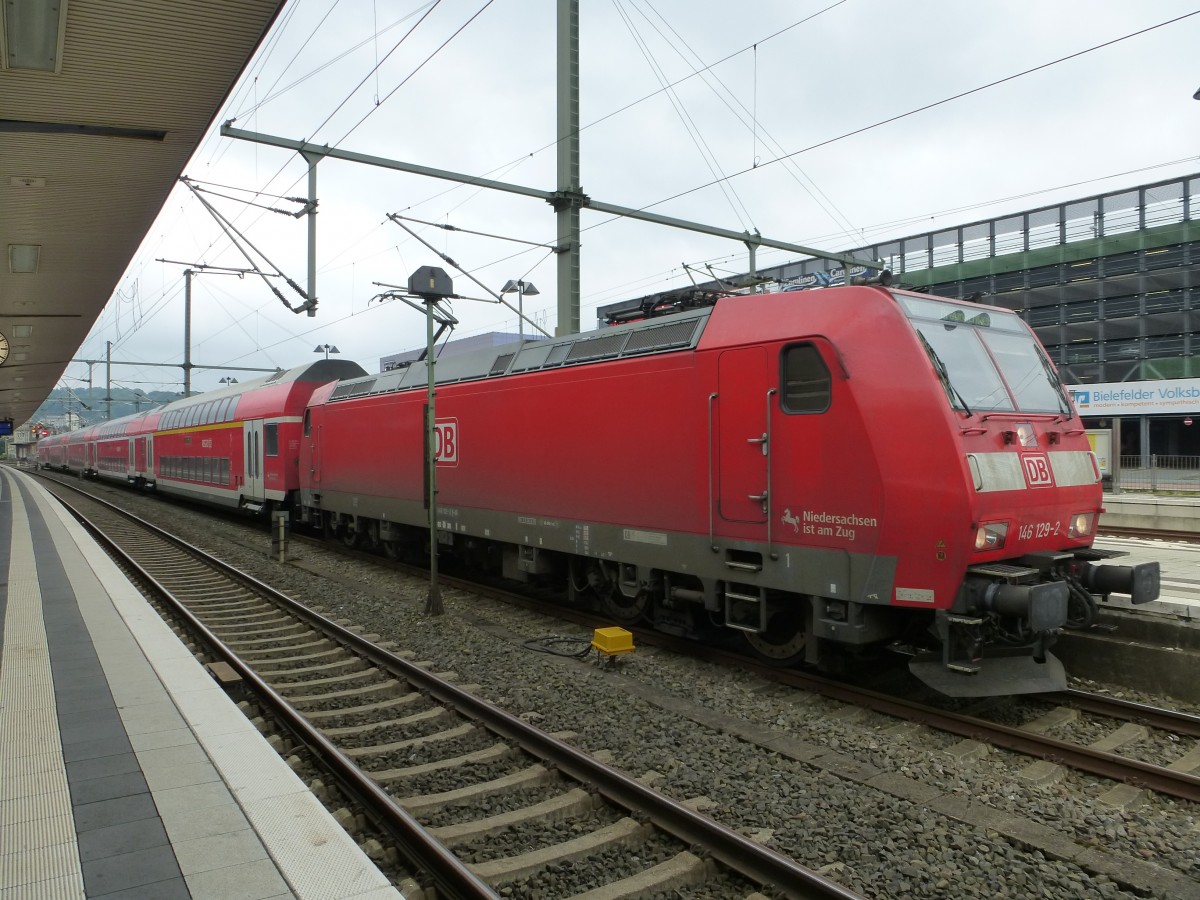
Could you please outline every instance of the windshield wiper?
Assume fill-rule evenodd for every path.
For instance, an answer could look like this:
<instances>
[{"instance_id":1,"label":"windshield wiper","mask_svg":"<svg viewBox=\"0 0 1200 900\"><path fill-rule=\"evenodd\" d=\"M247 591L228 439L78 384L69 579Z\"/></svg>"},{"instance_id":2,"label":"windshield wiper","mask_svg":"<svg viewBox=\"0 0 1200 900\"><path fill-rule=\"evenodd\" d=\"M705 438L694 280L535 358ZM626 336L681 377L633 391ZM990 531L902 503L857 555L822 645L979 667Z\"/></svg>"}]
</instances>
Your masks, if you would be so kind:
<instances>
[{"instance_id":1,"label":"windshield wiper","mask_svg":"<svg viewBox=\"0 0 1200 900\"><path fill-rule=\"evenodd\" d=\"M952 383L946 366L924 335L918 328L917 333L932 362L947 393L957 400L968 416L974 415L962 395Z\"/></svg>"},{"instance_id":2,"label":"windshield wiper","mask_svg":"<svg viewBox=\"0 0 1200 900\"><path fill-rule=\"evenodd\" d=\"M1047 378L1054 390L1061 413L1069 418L1073 415L1072 407L1066 399L1063 386L1055 371L1044 353L1039 353L1038 356Z\"/></svg>"}]
</instances>

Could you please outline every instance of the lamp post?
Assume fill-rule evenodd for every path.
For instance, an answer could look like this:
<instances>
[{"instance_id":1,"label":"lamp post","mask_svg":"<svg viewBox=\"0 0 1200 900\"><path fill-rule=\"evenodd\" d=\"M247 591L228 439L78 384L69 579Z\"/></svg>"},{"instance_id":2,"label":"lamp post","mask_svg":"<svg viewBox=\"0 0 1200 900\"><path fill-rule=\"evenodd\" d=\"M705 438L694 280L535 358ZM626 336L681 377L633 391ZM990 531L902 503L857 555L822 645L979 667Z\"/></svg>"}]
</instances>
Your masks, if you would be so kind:
<instances>
[{"instance_id":1,"label":"lamp post","mask_svg":"<svg viewBox=\"0 0 1200 900\"><path fill-rule=\"evenodd\" d=\"M436 418L436 344L446 330L459 324L457 318L441 302L456 298L451 280L443 269L423 265L410 276L406 292L391 290L379 295L380 299L397 299L426 316L426 347L418 361L423 360L426 366L427 392L424 416L423 464L425 487L425 505L428 512L430 551L430 583L425 612L432 615L441 615L444 611L438 578L437 463L442 458L457 460L457 450L450 450L445 446L449 441L456 448L456 438L447 438L441 429L453 427L448 423L440 427ZM396 287L375 282L384 287ZM435 334L434 327L436 321L438 328Z\"/></svg>"},{"instance_id":2,"label":"lamp post","mask_svg":"<svg viewBox=\"0 0 1200 900\"><path fill-rule=\"evenodd\" d=\"M330 353L338 354L340 351L335 345L327 344L320 344L316 346L313 352L318 353L324 352L327 361Z\"/></svg>"},{"instance_id":3,"label":"lamp post","mask_svg":"<svg viewBox=\"0 0 1200 900\"><path fill-rule=\"evenodd\" d=\"M517 293L518 297L519 335L523 341L523 326L525 321L523 313L523 296L539 296L540 292L532 283L519 280L508 280L501 290L501 294Z\"/></svg>"}]
</instances>

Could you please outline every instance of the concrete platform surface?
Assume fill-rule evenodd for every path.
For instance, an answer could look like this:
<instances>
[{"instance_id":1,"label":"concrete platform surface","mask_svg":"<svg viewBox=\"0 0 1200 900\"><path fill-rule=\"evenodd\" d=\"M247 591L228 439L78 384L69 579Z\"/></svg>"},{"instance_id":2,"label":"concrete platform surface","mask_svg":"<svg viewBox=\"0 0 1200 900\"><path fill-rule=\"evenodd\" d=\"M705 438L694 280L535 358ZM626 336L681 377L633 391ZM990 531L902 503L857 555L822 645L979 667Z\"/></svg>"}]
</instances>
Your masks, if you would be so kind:
<instances>
[{"instance_id":1,"label":"concrete platform surface","mask_svg":"<svg viewBox=\"0 0 1200 900\"><path fill-rule=\"evenodd\" d=\"M33 479L9 467L0 467L0 612L0 900L36 898L221 898L393 898L401 896L281 759L97 545Z\"/></svg>"}]
</instances>

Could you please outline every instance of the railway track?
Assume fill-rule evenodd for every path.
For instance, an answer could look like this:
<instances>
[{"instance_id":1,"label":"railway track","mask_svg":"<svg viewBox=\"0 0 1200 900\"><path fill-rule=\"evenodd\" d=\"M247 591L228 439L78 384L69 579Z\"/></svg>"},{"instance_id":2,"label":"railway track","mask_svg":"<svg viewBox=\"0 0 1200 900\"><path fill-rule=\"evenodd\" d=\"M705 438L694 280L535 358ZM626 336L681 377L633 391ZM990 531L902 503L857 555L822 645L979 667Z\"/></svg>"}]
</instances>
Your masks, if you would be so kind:
<instances>
[{"instance_id":1,"label":"railway track","mask_svg":"<svg viewBox=\"0 0 1200 900\"><path fill-rule=\"evenodd\" d=\"M1078 690L1029 696L1022 700L1033 711L1016 718L1011 710L996 710L996 700L984 700L958 712L936 702L919 703L886 691L875 691L801 671L774 668L733 653L647 629L633 628L636 642L747 669L761 678L851 705L953 734L968 740L1040 759L1050 766L1063 766L1111 780L1129 788L1108 794L1114 805L1131 803L1133 791L1148 790L1185 800L1200 801L1200 744L1189 746L1188 741L1200 740L1200 716ZM592 629L612 623L601 615L532 600L526 595L443 574L445 584L542 611ZM421 569L359 551L351 551L374 563L384 564L410 574L421 574ZM1045 782L1055 774L1046 767L1038 770L1037 779ZM300 537L319 546L320 539Z\"/></svg>"},{"instance_id":2,"label":"railway track","mask_svg":"<svg viewBox=\"0 0 1200 900\"><path fill-rule=\"evenodd\" d=\"M968 712L953 711L891 695L820 680L816 683L784 676L785 681L834 699L959 736L966 740L1031 756L1051 766L1063 766L1111 780L1130 789L1105 795L1114 806L1133 802L1132 791L1148 790L1184 800L1200 801L1200 745L1188 748L1186 741L1200 737L1200 717L1076 690L1058 693L1021 698L1030 704L1060 704L1040 715L1013 725L987 716L992 702L979 703ZM1130 751L1149 735L1153 728L1185 748L1161 764L1116 752L1120 750ZM1055 772L1045 768L1027 776L1031 782L1053 779ZM1067 727L1081 725L1079 713L1095 716L1088 727ZM1100 723L1099 719L1120 720L1118 727ZM961 747L956 755L970 755L970 747Z\"/></svg>"},{"instance_id":3,"label":"railway track","mask_svg":"<svg viewBox=\"0 0 1200 900\"><path fill-rule=\"evenodd\" d=\"M1130 538L1192 544L1200 543L1200 532L1190 531L1141 529L1125 527L1108 527L1101 525L1096 532L1098 538Z\"/></svg>"},{"instance_id":4,"label":"railway track","mask_svg":"<svg viewBox=\"0 0 1200 900\"><path fill-rule=\"evenodd\" d=\"M343 810L339 815L351 823L361 815L389 844L372 855L392 862L398 880L433 886L440 896L469 897L529 894L617 898L659 891L702 889L710 897L744 897L761 887L777 897L854 898L856 894L702 815L695 804L679 803L571 746L568 735L551 735L473 695L447 676L437 676L110 504L84 493L64 503L117 557L132 579L170 608L177 621L241 678L259 705L288 730L285 752L297 755L292 765L320 789L328 779L359 813Z\"/></svg>"}]
</instances>

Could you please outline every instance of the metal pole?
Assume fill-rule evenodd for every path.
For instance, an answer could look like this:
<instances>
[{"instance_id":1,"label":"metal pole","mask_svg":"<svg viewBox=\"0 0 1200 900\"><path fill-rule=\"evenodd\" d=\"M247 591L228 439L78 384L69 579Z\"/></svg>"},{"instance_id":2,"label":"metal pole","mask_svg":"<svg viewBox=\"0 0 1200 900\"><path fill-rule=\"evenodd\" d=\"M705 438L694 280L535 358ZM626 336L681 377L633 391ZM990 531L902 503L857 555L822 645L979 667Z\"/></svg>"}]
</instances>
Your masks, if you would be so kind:
<instances>
[{"instance_id":1,"label":"metal pole","mask_svg":"<svg viewBox=\"0 0 1200 900\"><path fill-rule=\"evenodd\" d=\"M518 289L518 304L519 326L519 337L523 342L523 326L524 322L523 309L524 282L519 279L517 283Z\"/></svg>"},{"instance_id":2,"label":"metal pole","mask_svg":"<svg viewBox=\"0 0 1200 900\"><path fill-rule=\"evenodd\" d=\"M111 404L112 400L111 393L111 351L112 341L106 341L106 394L105 398L106 408L106 421L111 419Z\"/></svg>"},{"instance_id":3,"label":"metal pole","mask_svg":"<svg viewBox=\"0 0 1200 900\"><path fill-rule=\"evenodd\" d=\"M579 0L558 0L557 23L557 177L558 197L555 202L558 252L557 275L558 309L557 336L579 333L580 327L580 216L579 59Z\"/></svg>"},{"instance_id":4,"label":"metal pole","mask_svg":"<svg viewBox=\"0 0 1200 900\"><path fill-rule=\"evenodd\" d=\"M308 209L307 213L308 221L308 272L307 301L310 305L307 310L307 317L316 317L316 243L317 179L316 169L320 156L308 154L301 154L309 165L308 178Z\"/></svg>"},{"instance_id":5,"label":"metal pole","mask_svg":"<svg viewBox=\"0 0 1200 900\"><path fill-rule=\"evenodd\" d=\"M190 354L191 348L191 286L193 270L189 268L184 270L185 284L184 343L184 360L183 364L184 384L184 398L189 397L191 393L191 371L192 367Z\"/></svg>"},{"instance_id":6,"label":"metal pole","mask_svg":"<svg viewBox=\"0 0 1200 900\"><path fill-rule=\"evenodd\" d=\"M442 615L443 609L438 580L437 492L436 483L436 469L437 447L436 443L435 378L435 356L433 318L434 300L426 297L427 341L426 363L427 371L427 416L426 429L428 498L430 541L430 583L425 612L435 615Z\"/></svg>"}]
</instances>

